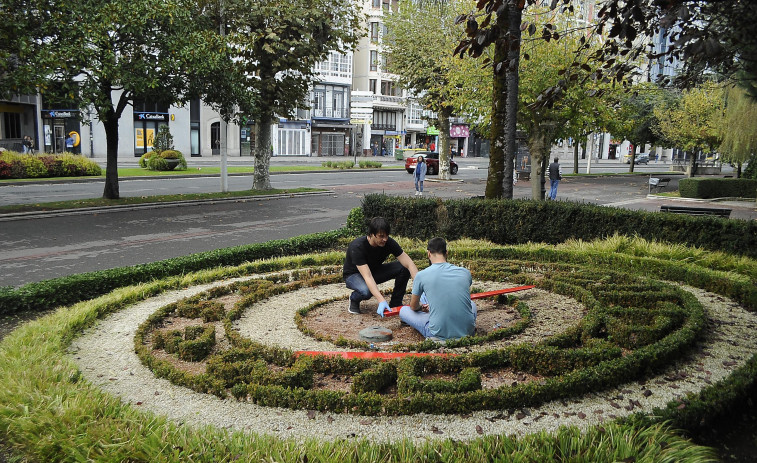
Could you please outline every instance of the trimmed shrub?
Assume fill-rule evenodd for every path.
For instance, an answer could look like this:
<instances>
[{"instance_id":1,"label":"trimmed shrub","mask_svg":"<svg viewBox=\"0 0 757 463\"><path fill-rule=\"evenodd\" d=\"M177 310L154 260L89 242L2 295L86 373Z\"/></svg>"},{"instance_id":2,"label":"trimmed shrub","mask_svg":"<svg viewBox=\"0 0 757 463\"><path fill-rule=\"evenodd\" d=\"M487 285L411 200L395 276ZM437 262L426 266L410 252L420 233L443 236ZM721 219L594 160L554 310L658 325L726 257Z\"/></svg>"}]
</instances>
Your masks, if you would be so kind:
<instances>
[{"instance_id":1,"label":"trimmed shrub","mask_svg":"<svg viewBox=\"0 0 757 463\"><path fill-rule=\"evenodd\" d=\"M0 178L31 178L54 177L89 176L102 175L102 170L97 163L80 155L65 154L59 155L45 155L39 156L28 154L21 154L7 151L0 154ZM5 164L7 169L2 168Z\"/></svg>"},{"instance_id":2,"label":"trimmed shrub","mask_svg":"<svg viewBox=\"0 0 757 463\"><path fill-rule=\"evenodd\" d=\"M698 178L687 178L679 180L679 192L682 197L706 199L711 198L733 197L748 198L755 198L757 195L757 179L739 178Z\"/></svg>"},{"instance_id":3,"label":"trimmed shrub","mask_svg":"<svg viewBox=\"0 0 757 463\"><path fill-rule=\"evenodd\" d=\"M11 164L3 160L0 160L0 179L8 179L12 177L12 175Z\"/></svg>"},{"instance_id":4,"label":"trimmed shrub","mask_svg":"<svg viewBox=\"0 0 757 463\"><path fill-rule=\"evenodd\" d=\"M166 160L171 159L176 159L179 161L179 165L174 169L183 170L187 169L187 163L182 153L176 150L166 150L157 154L151 155L148 159L147 157L145 163L148 169L162 171L173 170Z\"/></svg>"},{"instance_id":5,"label":"trimmed shrub","mask_svg":"<svg viewBox=\"0 0 757 463\"><path fill-rule=\"evenodd\" d=\"M753 257L757 257L757 222L711 217L699 217L602 207L565 201L496 200L465 199L444 201L432 198L410 199L371 193L362 200L365 220L378 216L385 217L392 225L392 234L425 240L437 235L450 240L462 238L483 239L499 244L517 244L531 242L558 243L571 239L594 240L618 234L681 244Z\"/></svg>"}]
</instances>

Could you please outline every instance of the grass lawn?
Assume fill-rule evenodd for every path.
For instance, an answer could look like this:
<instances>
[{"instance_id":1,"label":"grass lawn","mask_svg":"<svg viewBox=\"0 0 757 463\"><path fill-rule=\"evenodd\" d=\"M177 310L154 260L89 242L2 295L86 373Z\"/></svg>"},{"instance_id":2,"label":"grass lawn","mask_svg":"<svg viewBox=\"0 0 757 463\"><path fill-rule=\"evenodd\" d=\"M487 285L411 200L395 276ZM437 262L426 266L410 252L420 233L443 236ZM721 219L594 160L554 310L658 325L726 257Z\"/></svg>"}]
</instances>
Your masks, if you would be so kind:
<instances>
[{"instance_id":1,"label":"grass lawn","mask_svg":"<svg viewBox=\"0 0 757 463\"><path fill-rule=\"evenodd\" d=\"M63 201L18 205L0 206L0 214L23 212L48 211L56 210L95 207L128 205L182 201L215 199L236 198L265 195L280 194L288 194L321 191L325 190L313 188L296 188L292 189L250 190L210 193L179 194L158 196L126 197L113 200L101 198Z\"/></svg>"}]
</instances>

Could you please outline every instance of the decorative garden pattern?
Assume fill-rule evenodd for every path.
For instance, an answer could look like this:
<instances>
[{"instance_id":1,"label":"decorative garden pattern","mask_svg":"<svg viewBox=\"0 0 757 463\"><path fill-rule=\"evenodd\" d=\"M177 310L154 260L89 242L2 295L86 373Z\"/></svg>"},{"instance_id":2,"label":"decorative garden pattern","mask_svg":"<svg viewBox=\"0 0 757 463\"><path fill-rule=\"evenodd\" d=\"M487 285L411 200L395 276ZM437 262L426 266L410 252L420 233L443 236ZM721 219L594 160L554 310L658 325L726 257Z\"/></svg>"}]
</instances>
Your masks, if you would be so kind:
<instances>
[{"instance_id":1,"label":"decorative garden pattern","mask_svg":"<svg viewBox=\"0 0 757 463\"><path fill-rule=\"evenodd\" d=\"M307 329L307 314L334 305L332 322L339 325L349 291L340 283L339 267L330 265L280 273L271 273L214 287L156 307L138 324L132 347L156 376L167 378L180 390L189 389L221 398L225 407L238 400L241 417L228 410L233 423L247 415L266 416L269 424L255 423L258 431L283 437L301 435L302 425L281 430L270 412L283 416L282 407L314 424L304 436L338 438L353 435L393 440L391 429L399 430L395 438L413 437L419 413L431 421L431 437L469 439L490 433L525 433L569 423L585 426L667 406L685 408L689 397L722 378L746 361L757 345L743 335L736 346L725 327L743 323L755 328L755 317L745 310L736 318L730 313L738 304L711 293L656 280L604 266L491 258L496 252L477 251L476 258L456 261L472 270L477 288L489 289L505 285L536 284L530 295L491 302L490 310L508 311L517 315L512 325L441 346L431 342L391 343L378 348L390 351L445 352L453 357L412 357L391 361L295 356L297 350L368 350L368 344L357 339L335 338ZM373 313L362 314L371 323L382 323ZM557 318L557 323L545 324L544 318Z\"/></svg>"},{"instance_id":2,"label":"decorative garden pattern","mask_svg":"<svg viewBox=\"0 0 757 463\"><path fill-rule=\"evenodd\" d=\"M436 451L445 448L453 459L471 455L474 462L515 451L552 456L562 442L581 442L574 448L601 452L600 442L621 434L638 443L632 452L678 452L688 444L654 424L665 420L679 427L699 422L754 381L757 365L755 263L750 259L710 262L707 256L686 249L628 245L629 238L617 238L592 244L497 246L487 242L450 242L451 260L472 270L476 291L533 283L537 287L511 297L483 302L480 331L473 336L441 346L408 336L378 347L383 351L453 354L386 361L297 356L295 350L365 350L371 347L322 321L331 317L340 325L348 293L339 276L340 251L255 261L238 266L220 267L116 290L101 297L70 306L14 332L3 342L0 375L6 386L0 393L0 418L14 440L45 457L79 451L83 459L144 457L145 461L169 451L177 457L219 462L219 454L299 460L305 455L331 455L330 461L352 452L385 452L398 462L404 453L442 462ZM422 259L422 243L406 241L403 246L418 263ZM45 441L23 440L25 435L61 436L46 445ZM367 306L359 317L370 323L382 323ZM649 439L673 444L648 449ZM601 246L616 247L614 252L597 252ZM108 429L100 440L93 428Z\"/></svg>"}]
</instances>

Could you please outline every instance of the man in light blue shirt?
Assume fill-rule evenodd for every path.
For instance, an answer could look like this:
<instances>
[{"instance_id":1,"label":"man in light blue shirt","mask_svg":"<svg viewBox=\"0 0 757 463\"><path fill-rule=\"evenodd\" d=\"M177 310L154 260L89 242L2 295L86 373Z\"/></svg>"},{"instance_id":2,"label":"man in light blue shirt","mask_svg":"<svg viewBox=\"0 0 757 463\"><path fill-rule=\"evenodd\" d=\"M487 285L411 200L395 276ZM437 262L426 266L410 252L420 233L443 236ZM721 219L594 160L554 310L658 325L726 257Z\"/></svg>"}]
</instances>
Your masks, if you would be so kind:
<instances>
[{"instance_id":1,"label":"man in light blue shirt","mask_svg":"<svg viewBox=\"0 0 757 463\"><path fill-rule=\"evenodd\" d=\"M427 255L431 265L418 273L414 278L410 306L403 307L400 312L400 319L417 330L425 337L443 340L454 339L474 334L477 311L476 305L470 298L470 289L472 282L471 274L467 269L447 263L447 252L445 239L434 238L429 241L427 248ZM425 295L426 303L421 302L421 295Z\"/></svg>"}]
</instances>

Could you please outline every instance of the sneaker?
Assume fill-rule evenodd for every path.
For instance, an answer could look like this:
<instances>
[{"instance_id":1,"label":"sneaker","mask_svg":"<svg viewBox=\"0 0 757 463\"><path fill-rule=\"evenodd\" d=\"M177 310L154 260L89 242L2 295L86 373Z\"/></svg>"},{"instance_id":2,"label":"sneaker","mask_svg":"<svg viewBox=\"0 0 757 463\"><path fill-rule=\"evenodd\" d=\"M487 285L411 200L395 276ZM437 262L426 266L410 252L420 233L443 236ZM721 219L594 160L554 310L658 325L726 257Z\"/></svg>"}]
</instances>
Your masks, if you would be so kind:
<instances>
[{"instance_id":1,"label":"sneaker","mask_svg":"<svg viewBox=\"0 0 757 463\"><path fill-rule=\"evenodd\" d=\"M419 191L416 190L415 192L415 196L418 196L419 195Z\"/></svg>"},{"instance_id":2,"label":"sneaker","mask_svg":"<svg viewBox=\"0 0 757 463\"><path fill-rule=\"evenodd\" d=\"M419 196L423 196L423 192L419 192Z\"/></svg>"},{"instance_id":3,"label":"sneaker","mask_svg":"<svg viewBox=\"0 0 757 463\"><path fill-rule=\"evenodd\" d=\"M359 301L358 303L351 301L349 306L348 311L351 314L361 314Z\"/></svg>"}]
</instances>

